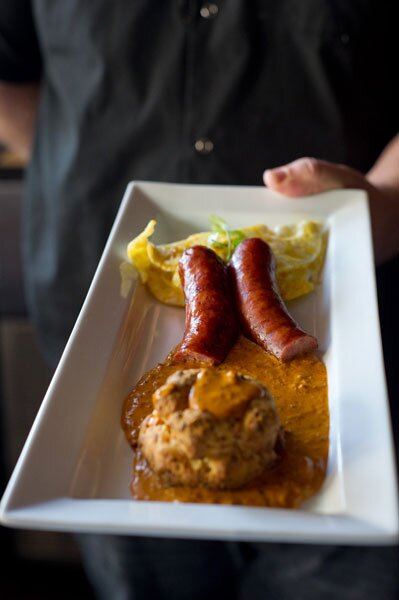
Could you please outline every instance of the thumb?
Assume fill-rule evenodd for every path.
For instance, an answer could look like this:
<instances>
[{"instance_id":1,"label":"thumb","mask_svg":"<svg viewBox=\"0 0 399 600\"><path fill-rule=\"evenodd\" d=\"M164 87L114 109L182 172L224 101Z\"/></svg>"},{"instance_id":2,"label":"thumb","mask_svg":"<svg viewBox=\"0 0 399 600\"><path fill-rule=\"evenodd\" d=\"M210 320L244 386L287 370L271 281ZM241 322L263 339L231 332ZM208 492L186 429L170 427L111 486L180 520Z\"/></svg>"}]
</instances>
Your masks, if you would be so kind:
<instances>
[{"instance_id":1,"label":"thumb","mask_svg":"<svg viewBox=\"0 0 399 600\"><path fill-rule=\"evenodd\" d=\"M311 194L319 193L327 190L345 188L356 188L367 189L369 185L365 177L359 172L349 167L320 160L306 157L307 158L301 158L281 167L265 171L263 176L265 184L267 187L284 195L293 197Z\"/></svg>"}]
</instances>

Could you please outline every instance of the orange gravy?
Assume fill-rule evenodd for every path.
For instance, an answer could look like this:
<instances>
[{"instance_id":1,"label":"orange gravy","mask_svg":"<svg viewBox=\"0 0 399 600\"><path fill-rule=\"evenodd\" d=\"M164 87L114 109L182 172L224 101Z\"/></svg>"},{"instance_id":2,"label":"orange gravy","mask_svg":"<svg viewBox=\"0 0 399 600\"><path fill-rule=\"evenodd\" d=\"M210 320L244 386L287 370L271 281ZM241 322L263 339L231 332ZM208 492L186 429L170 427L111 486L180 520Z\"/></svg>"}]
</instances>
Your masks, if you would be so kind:
<instances>
[{"instance_id":1,"label":"orange gravy","mask_svg":"<svg viewBox=\"0 0 399 600\"><path fill-rule=\"evenodd\" d=\"M275 400L284 433L283 442L278 449L278 458L272 466L267 468L261 477L240 489L217 491L199 487L164 487L148 467L136 443L141 422L153 410L151 395L174 372L182 368L198 368L198 364L189 363L172 365L167 361L145 374L126 399L123 410L122 425L126 436L134 451L133 470L131 492L134 499L149 500L283 507L297 507L318 491L323 482L327 465L329 441L329 418L326 367L318 358L311 354L296 358L287 363L282 363L273 356L266 353L258 346L241 336L220 368L230 368L257 379L268 387Z\"/></svg>"}]
</instances>

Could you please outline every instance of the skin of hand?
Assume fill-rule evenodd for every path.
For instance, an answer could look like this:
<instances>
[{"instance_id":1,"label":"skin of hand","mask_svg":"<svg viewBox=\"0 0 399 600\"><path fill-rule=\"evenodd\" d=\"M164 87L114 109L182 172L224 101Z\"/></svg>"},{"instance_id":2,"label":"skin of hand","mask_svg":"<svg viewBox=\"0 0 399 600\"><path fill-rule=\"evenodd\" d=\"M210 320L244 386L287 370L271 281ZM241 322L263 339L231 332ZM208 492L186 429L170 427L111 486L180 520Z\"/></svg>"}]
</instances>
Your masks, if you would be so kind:
<instances>
[{"instance_id":1,"label":"skin of hand","mask_svg":"<svg viewBox=\"0 0 399 600\"><path fill-rule=\"evenodd\" d=\"M40 88L38 84L20 84L0 82L0 142L2 143L26 161L28 161L30 157L35 128L37 110Z\"/></svg>"},{"instance_id":2,"label":"skin of hand","mask_svg":"<svg viewBox=\"0 0 399 600\"><path fill-rule=\"evenodd\" d=\"M367 175L346 166L312 158L301 158L283 166L265 171L263 178L267 187L281 194L292 198L306 195L314 194L334 189L363 189L368 193L373 239L375 260L378 265L399 253L399 135L387 147Z\"/></svg>"}]
</instances>

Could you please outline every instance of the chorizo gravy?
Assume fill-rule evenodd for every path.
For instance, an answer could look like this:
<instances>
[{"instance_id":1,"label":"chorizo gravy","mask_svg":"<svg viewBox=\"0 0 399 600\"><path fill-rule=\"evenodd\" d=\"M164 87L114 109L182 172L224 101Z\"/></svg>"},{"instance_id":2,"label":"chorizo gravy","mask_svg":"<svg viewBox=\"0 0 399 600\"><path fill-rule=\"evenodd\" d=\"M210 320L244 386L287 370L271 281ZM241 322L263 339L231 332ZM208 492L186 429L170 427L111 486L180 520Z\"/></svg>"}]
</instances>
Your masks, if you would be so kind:
<instances>
[{"instance_id":1,"label":"chorizo gravy","mask_svg":"<svg viewBox=\"0 0 399 600\"><path fill-rule=\"evenodd\" d=\"M319 490L324 480L327 465L329 442L329 418L326 369L324 363L313 354L306 354L284 363L244 337L240 337L219 369L230 369L258 380L269 389L274 398L284 434L277 446L277 459L261 476L242 487L234 490L213 490L203 487L164 486L156 475L150 469L138 446L138 436L141 423L153 409L152 394L162 385L171 374L183 368L199 368L198 363L173 364L169 359L144 375L125 400L122 417L122 425L127 439L133 450L133 469L131 487L132 497L138 500L171 501L295 508L299 506Z\"/></svg>"}]
</instances>

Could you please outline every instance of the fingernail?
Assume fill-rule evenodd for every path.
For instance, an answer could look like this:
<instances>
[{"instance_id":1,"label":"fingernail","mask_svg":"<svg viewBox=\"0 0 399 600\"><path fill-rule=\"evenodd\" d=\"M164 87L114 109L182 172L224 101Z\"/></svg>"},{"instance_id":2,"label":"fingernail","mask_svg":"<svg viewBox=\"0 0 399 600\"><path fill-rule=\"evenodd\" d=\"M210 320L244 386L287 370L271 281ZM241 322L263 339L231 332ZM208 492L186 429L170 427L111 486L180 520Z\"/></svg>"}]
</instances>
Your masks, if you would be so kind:
<instances>
[{"instance_id":1,"label":"fingernail","mask_svg":"<svg viewBox=\"0 0 399 600\"><path fill-rule=\"evenodd\" d=\"M269 171L274 181L274 183L278 184L283 182L286 178L287 177L287 173L285 169L274 169Z\"/></svg>"}]
</instances>

